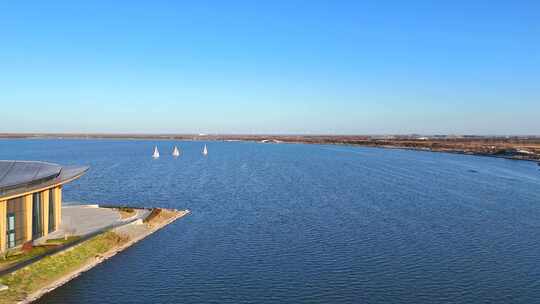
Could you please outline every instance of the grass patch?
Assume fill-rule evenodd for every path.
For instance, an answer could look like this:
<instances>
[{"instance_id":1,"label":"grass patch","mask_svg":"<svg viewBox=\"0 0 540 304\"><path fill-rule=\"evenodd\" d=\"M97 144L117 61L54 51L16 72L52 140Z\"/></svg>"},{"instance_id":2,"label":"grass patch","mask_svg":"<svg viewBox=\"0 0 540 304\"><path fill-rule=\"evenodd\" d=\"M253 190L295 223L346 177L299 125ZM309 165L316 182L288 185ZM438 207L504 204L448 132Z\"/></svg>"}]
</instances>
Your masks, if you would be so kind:
<instances>
[{"instance_id":1,"label":"grass patch","mask_svg":"<svg viewBox=\"0 0 540 304\"><path fill-rule=\"evenodd\" d=\"M66 239L65 238L49 239L44 243L48 244L61 245L69 244L78 240L82 237L79 236L69 236L66 241Z\"/></svg>"},{"instance_id":2,"label":"grass patch","mask_svg":"<svg viewBox=\"0 0 540 304\"><path fill-rule=\"evenodd\" d=\"M52 249L48 246L34 246L30 251L26 252L19 250L8 252L4 259L0 259L0 269L5 269L12 266L12 265L20 263L28 260L35 257L43 254Z\"/></svg>"},{"instance_id":3,"label":"grass patch","mask_svg":"<svg viewBox=\"0 0 540 304\"><path fill-rule=\"evenodd\" d=\"M185 212L181 211L171 210L168 209L154 208L149 215L145 218L143 222L152 227L160 226L161 225L173 218L178 217L182 212L182 214Z\"/></svg>"},{"instance_id":4,"label":"grass patch","mask_svg":"<svg viewBox=\"0 0 540 304\"><path fill-rule=\"evenodd\" d=\"M131 217L135 215L136 214L136 210L141 208L136 208L125 206L104 205L100 205L101 208L107 208L112 209L118 211L121 217L121 219L126 219Z\"/></svg>"},{"instance_id":5,"label":"grass patch","mask_svg":"<svg viewBox=\"0 0 540 304\"><path fill-rule=\"evenodd\" d=\"M55 239L50 239L46 241L44 245L35 246L29 251L16 250L7 253L5 257L0 258L0 270L6 269L20 263L24 262L33 258L44 254L60 246L66 245L76 241L80 239L80 236L70 236L67 240L63 238Z\"/></svg>"},{"instance_id":6,"label":"grass patch","mask_svg":"<svg viewBox=\"0 0 540 304\"><path fill-rule=\"evenodd\" d=\"M117 208L118 212L119 212L122 219L126 219L131 217L135 215L136 211L132 208L126 207L119 207L121 208Z\"/></svg>"},{"instance_id":7,"label":"grass patch","mask_svg":"<svg viewBox=\"0 0 540 304\"><path fill-rule=\"evenodd\" d=\"M162 209L158 208L154 208L149 215L145 218L143 222L146 223L151 223L151 222L156 220L160 215L162 213Z\"/></svg>"},{"instance_id":8,"label":"grass patch","mask_svg":"<svg viewBox=\"0 0 540 304\"><path fill-rule=\"evenodd\" d=\"M128 238L120 236L113 232L106 232L63 252L46 257L28 266L13 273L0 277L0 283L10 287L7 291L0 292L0 304L11 303L23 300L26 296L46 286L59 279L63 276L78 269L95 257L105 253L111 249L128 241Z\"/></svg>"},{"instance_id":9,"label":"grass patch","mask_svg":"<svg viewBox=\"0 0 540 304\"><path fill-rule=\"evenodd\" d=\"M115 210L119 212L121 219L126 219L131 217L135 215L136 213L136 208L129 207L125 206L102 205L99 206L102 208L107 208Z\"/></svg>"}]
</instances>

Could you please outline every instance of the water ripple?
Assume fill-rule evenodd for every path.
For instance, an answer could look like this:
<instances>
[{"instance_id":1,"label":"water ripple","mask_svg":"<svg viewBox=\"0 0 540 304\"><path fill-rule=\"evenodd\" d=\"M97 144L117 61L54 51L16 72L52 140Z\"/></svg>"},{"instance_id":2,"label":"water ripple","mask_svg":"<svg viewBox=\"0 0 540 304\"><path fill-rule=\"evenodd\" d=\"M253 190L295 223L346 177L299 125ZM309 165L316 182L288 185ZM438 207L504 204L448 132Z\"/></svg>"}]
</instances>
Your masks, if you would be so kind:
<instances>
[{"instance_id":1,"label":"water ripple","mask_svg":"<svg viewBox=\"0 0 540 304\"><path fill-rule=\"evenodd\" d=\"M540 297L540 262L538 258L540 230L540 173L532 163L451 154L382 149L309 145L265 145L253 143L207 143L211 154L205 159L199 154L203 143L159 141L160 150L169 151L177 143L183 150L183 156L176 160L166 155L154 162L149 156L155 142L139 141L47 141L13 140L0 142L0 158L17 159L37 159L65 164L89 164L91 168L89 174L65 188L65 200L185 208L190 208L193 213L41 299L41 303L403 303L535 303Z\"/></svg>"}]
</instances>

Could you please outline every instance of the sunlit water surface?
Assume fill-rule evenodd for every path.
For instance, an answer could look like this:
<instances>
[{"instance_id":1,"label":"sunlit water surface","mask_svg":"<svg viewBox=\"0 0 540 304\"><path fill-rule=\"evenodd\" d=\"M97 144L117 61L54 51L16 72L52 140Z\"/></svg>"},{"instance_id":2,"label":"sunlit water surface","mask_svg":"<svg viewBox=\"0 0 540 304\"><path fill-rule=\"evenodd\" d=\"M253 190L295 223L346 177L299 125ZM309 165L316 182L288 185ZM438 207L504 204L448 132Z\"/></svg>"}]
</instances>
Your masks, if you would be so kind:
<instances>
[{"instance_id":1,"label":"sunlit water surface","mask_svg":"<svg viewBox=\"0 0 540 304\"><path fill-rule=\"evenodd\" d=\"M91 170L85 176L65 187L64 201L190 209L192 214L176 222L41 299L41 303L395 303L536 303L540 300L540 168L533 163L491 158L437 153L339 146L229 142L208 142L209 157L201 156L202 142L176 142L184 152L178 160L170 156L174 142L166 141L60 140L1 140L0 159L44 160L64 164L91 165ZM158 161L150 159L154 143L159 146L162 156Z\"/></svg>"}]
</instances>

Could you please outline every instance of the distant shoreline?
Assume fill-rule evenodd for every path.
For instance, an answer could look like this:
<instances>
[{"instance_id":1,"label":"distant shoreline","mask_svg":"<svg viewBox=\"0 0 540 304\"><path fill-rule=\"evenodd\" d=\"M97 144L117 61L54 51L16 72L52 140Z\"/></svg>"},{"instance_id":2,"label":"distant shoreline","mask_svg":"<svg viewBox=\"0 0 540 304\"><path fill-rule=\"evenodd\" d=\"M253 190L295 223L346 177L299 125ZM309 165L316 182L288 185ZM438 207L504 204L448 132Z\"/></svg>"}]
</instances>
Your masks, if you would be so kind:
<instances>
[{"instance_id":1,"label":"distant shoreline","mask_svg":"<svg viewBox=\"0 0 540 304\"><path fill-rule=\"evenodd\" d=\"M61 250L50 255L45 255L38 260L6 274L2 278L10 282L9 288L3 291L0 297L0 303L30 303L58 288L105 261L175 221L189 214L190 210L184 210L153 208L151 213L144 218L140 218L111 229L104 229L98 233L66 247ZM69 263L65 260L71 263L52 270L52 278L43 279L43 275L37 274L35 267L44 267L39 263ZM116 243L100 243L96 245L92 243L107 237L116 237ZM32 286L21 285L21 278L35 281ZM85 253L94 249L103 251L94 255L85 255ZM72 255L71 259L64 259L65 255ZM76 254L72 253L78 250L81 251Z\"/></svg>"},{"instance_id":2,"label":"distant shoreline","mask_svg":"<svg viewBox=\"0 0 540 304\"><path fill-rule=\"evenodd\" d=\"M426 136L420 135L318 135L243 135L187 134L132 134L78 133L0 133L0 139L98 139L121 140L173 140L196 141L245 141L265 143L293 143L316 144L330 144L386 148L436 152L443 152L459 154L485 156L517 160L526 160L540 163L540 136L485 136L467 135L463 136L437 135Z\"/></svg>"}]
</instances>

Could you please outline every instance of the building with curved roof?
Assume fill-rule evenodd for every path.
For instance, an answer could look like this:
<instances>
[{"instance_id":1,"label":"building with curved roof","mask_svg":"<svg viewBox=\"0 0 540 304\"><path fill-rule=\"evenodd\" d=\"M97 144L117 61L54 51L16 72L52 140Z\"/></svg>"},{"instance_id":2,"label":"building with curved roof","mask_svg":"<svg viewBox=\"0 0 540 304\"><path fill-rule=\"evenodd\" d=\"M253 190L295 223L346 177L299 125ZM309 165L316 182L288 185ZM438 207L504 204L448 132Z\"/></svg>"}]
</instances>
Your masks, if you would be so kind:
<instances>
[{"instance_id":1,"label":"building with curved roof","mask_svg":"<svg viewBox=\"0 0 540 304\"><path fill-rule=\"evenodd\" d=\"M56 164L34 161L0 161L0 252L20 246L26 242L32 241L58 229L60 225L61 215L62 189L63 185L80 177L89 169L84 166L68 166L64 167Z\"/></svg>"}]
</instances>

